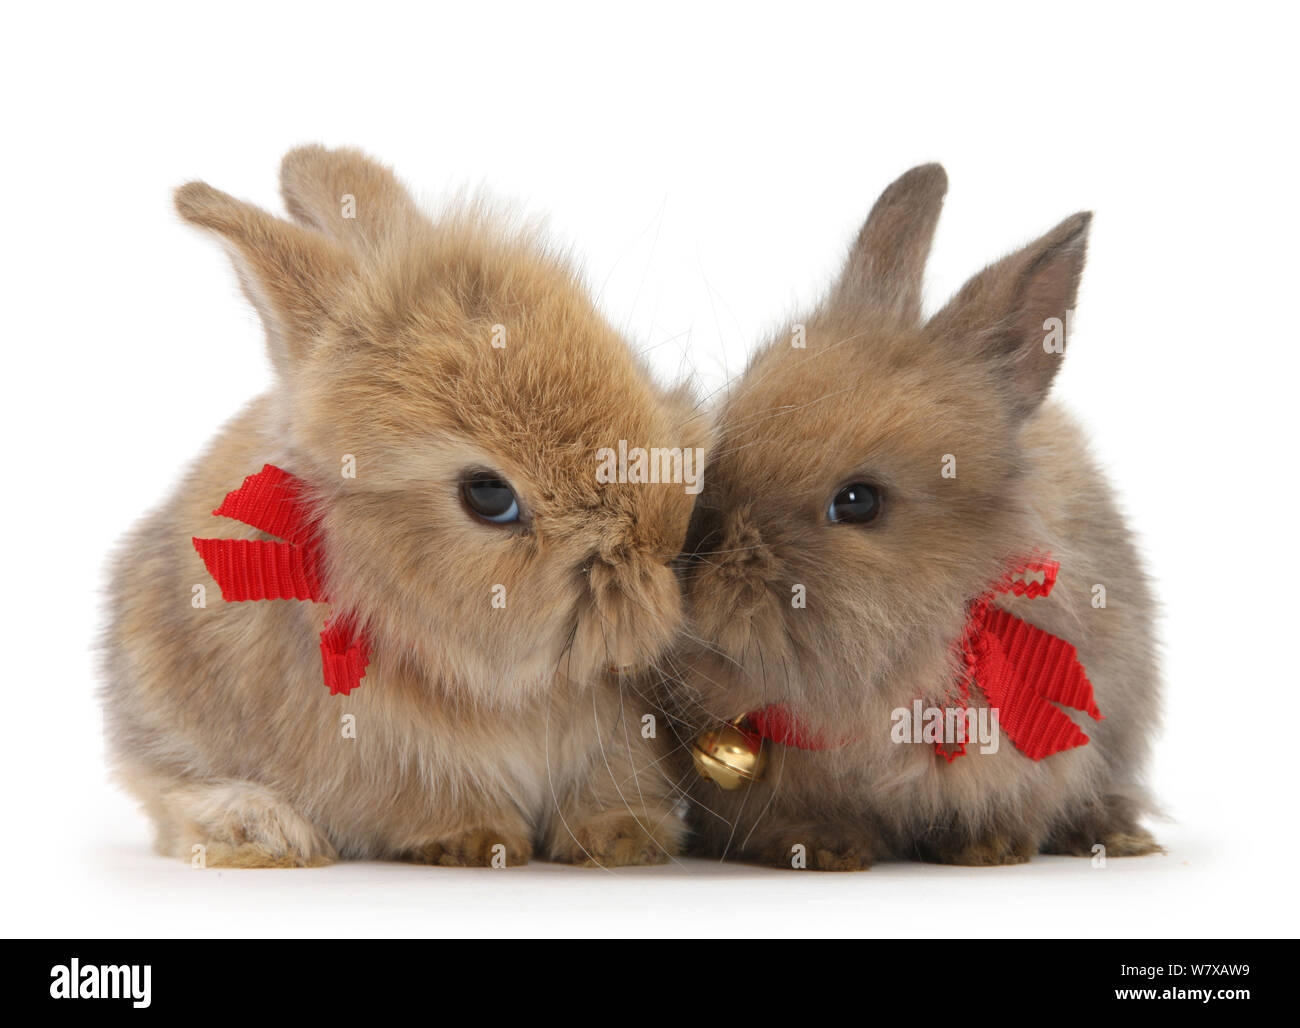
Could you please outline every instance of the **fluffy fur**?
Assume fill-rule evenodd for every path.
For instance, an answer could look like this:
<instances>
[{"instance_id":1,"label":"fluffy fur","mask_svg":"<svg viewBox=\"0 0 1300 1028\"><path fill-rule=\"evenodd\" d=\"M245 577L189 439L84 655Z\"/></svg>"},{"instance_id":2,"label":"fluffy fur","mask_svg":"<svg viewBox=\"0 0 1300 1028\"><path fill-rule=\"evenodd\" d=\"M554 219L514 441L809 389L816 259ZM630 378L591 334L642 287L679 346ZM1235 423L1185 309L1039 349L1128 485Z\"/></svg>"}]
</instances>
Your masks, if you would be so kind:
<instances>
[{"instance_id":1,"label":"fluffy fur","mask_svg":"<svg viewBox=\"0 0 1300 1028\"><path fill-rule=\"evenodd\" d=\"M597 484L596 450L609 445L703 446L705 429L685 393L664 393L601 316L567 264L546 250L535 231L512 229L475 204L434 223L424 216L389 171L355 151L306 147L287 154L280 179L291 224L198 182L177 190L176 205L184 219L215 234L231 254L245 292L264 320L276 378L275 387L227 424L166 504L135 528L114 564L105 699L117 768L155 820L160 851L189 859L193 845L205 845L208 864L303 867L343 858L391 858L455 865L489 863L498 844L512 865L531 857L604 864L659 862L677 851L682 830L655 741L641 738L643 703L610 668L646 665L671 640L681 618L680 593L669 564L682 548L692 501L681 485ZM191 545L191 536L266 538L255 530L210 515L227 492L269 461L305 480L324 535L327 594L367 624L374 644L368 674L350 697L331 697L323 685L317 636L328 608L294 601L224 603ZM491 469L512 483L528 514L523 529L484 524L462 507L458 486L465 469ZM190 606L195 583L207 585L207 607ZM342 715L355 716L355 739L343 737ZM345 454L356 458L356 478L342 476ZM491 605L496 585L506 586L504 610ZM344 194L355 197L355 218L343 217ZM504 326L506 347L493 347L494 326Z\"/></svg>"},{"instance_id":2,"label":"fluffy fur","mask_svg":"<svg viewBox=\"0 0 1300 1028\"><path fill-rule=\"evenodd\" d=\"M700 851L789 867L795 843L806 847L808 867L855 870L880 859L913 858L968 864L1016 863L1039 851L1087 854L1100 842L1112 856L1151 851L1155 844L1135 820L1149 805L1138 780L1158 714L1152 596L1129 534L1079 429L1056 404L1043 402L1062 356L1044 352L1045 320L1073 308L1091 216L1076 214L1035 242L979 273L928 323L921 319L921 278L947 182L942 167L930 165L911 170L883 194L861 232L841 278L805 323L806 349L784 334L762 346L720 407L717 443L689 537L688 604L696 638L679 649L668 701L680 716L683 750L700 727L780 701L829 740L849 739L840 749L808 751L770 744L768 780L732 794L697 779L690 789ZM1106 720L1085 724L1091 743L1034 763L1003 737L996 755L971 752L948 765L930 746L891 742L891 712L920 698L942 708L956 684L955 650L970 602L1017 561L1046 550L1062 563L1058 584L1049 599L998 598L999 605L1076 645ZM868 525L831 524L826 512L839 487L860 480L884 488L883 515ZM1095 582L1108 591L1104 610L1090 605ZM940 476L945 454L956 457L956 478ZM806 588L806 609L792 606L792 588Z\"/></svg>"}]
</instances>

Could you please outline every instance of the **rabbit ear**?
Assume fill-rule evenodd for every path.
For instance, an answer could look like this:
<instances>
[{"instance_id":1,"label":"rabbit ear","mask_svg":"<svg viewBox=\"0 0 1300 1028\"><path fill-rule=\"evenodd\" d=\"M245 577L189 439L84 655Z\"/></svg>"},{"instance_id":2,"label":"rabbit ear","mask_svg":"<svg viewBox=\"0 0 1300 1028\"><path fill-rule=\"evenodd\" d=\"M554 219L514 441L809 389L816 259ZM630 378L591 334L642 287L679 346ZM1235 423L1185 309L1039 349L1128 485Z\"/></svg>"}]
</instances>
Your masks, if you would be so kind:
<instances>
[{"instance_id":1,"label":"rabbit ear","mask_svg":"<svg viewBox=\"0 0 1300 1028\"><path fill-rule=\"evenodd\" d=\"M925 332L942 346L969 351L976 359L995 362L1014 409L1022 415L1032 412L1042 402L1059 367L1064 351L1064 330L1074 305L1085 259L1091 212L1082 212L1071 216L1038 240L976 274L930 322Z\"/></svg>"},{"instance_id":2,"label":"rabbit ear","mask_svg":"<svg viewBox=\"0 0 1300 1028\"><path fill-rule=\"evenodd\" d=\"M287 372L306 352L353 269L351 258L324 237L275 217L202 182L190 182L175 191L175 206L185 221L217 233L229 250L244 292L259 313L266 328L273 363L279 372Z\"/></svg>"},{"instance_id":3,"label":"rabbit ear","mask_svg":"<svg viewBox=\"0 0 1300 1028\"><path fill-rule=\"evenodd\" d=\"M318 230L343 245L356 250L378 250L402 234L413 223L424 219L408 192L398 181L390 169L352 148L327 149L317 144L293 149L283 159L280 172L281 191L290 215L300 223Z\"/></svg>"},{"instance_id":4,"label":"rabbit ear","mask_svg":"<svg viewBox=\"0 0 1300 1028\"><path fill-rule=\"evenodd\" d=\"M893 312L908 326L920 323L923 273L947 187L947 176L941 165L933 163L911 169L889 186L874 205L852 249L838 287L841 299L867 304Z\"/></svg>"}]
</instances>

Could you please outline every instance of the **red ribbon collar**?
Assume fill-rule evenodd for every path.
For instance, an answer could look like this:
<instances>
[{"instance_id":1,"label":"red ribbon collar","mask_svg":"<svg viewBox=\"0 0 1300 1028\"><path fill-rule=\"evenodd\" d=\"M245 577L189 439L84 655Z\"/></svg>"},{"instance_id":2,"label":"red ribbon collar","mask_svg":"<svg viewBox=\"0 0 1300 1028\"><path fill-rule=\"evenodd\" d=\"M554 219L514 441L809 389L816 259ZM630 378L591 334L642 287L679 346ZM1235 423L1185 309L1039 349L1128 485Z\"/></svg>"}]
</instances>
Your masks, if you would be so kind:
<instances>
[{"instance_id":1,"label":"red ribbon collar","mask_svg":"<svg viewBox=\"0 0 1300 1028\"><path fill-rule=\"evenodd\" d=\"M766 738L780 744L806 750L823 750L837 748L849 740L827 741L822 735L813 732L782 704L773 704L748 714L737 724L754 742Z\"/></svg>"},{"instance_id":2,"label":"red ribbon collar","mask_svg":"<svg viewBox=\"0 0 1300 1028\"><path fill-rule=\"evenodd\" d=\"M321 548L316 524L302 497L305 491L300 479L268 463L259 473L247 477L241 487L229 493L213 514L242 522L285 541L193 538L192 542L228 602L286 599L328 602L321 584ZM332 694L350 694L364 676L370 657L370 640L351 618L333 614L327 620L320 637L324 681Z\"/></svg>"},{"instance_id":3,"label":"red ribbon collar","mask_svg":"<svg viewBox=\"0 0 1300 1028\"><path fill-rule=\"evenodd\" d=\"M1016 747L1033 760L1088 743L1089 739L1053 702L1102 718L1074 646L994 606L993 599L999 592L1034 598L1051 594L1060 564L1054 561L1026 561L972 603L960 644L964 673L958 685L962 710L967 708L972 683L980 688L991 706L998 709L1000 726ZM284 541L193 538L193 544L228 602L286 599L328 602L321 583L321 545L316 525L303 498L303 484L294 476L269 464L229 494L212 514L232 518ZM333 694L349 694L365 674L370 656L370 640L352 618L332 614L320 635L324 682ZM849 740L830 741L809 729L782 704L774 704L748 714L739 724L750 736L809 751L836 748ZM935 747L949 762L966 752L965 741L950 749L942 742ZM1042 582L1027 579L1041 572Z\"/></svg>"},{"instance_id":4,"label":"red ribbon collar","mask_svg":"<svg viewBox=\"0 0 1300 1028\"><path fill-rule=\"evenodd\" d=\"M964 673L958 684L960 708L967 709L972 683L982 690L990 706L997 709L1000 728L1018 749L1034 761L1088 743L1089 737L1053 703L1085 712L1094 719L1102 719L1091 686L1073 645L994 606L994 595L1008 593L1033 598L1049 595L1056 583L1059 561L1025 561L971 604L960 645ZM782 704L773 704L744 716L739 726L754 737L807 750L825 750L842 745L849 740L830 742L804 725ZM935 746L948 762L967 752L964 740L950 748L942 742ZM1042 582L1029 579L1041 573Z\"/></svg>"}]
</instances>

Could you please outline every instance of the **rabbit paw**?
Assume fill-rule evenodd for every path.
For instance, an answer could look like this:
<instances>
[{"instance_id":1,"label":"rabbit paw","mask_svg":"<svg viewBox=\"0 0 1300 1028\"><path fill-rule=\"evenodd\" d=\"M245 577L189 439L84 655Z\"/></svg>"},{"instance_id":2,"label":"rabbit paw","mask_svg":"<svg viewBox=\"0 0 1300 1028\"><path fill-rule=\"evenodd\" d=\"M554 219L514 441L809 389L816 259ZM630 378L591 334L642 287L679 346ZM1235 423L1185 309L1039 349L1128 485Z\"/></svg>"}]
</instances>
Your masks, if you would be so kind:
<instances>
[{"instance_id":1,"label":"rabbit paw","mask_svg":"<svg viewBox=\"0 0 1300 1028\"><path fill-rule=\"evenodd\" d=\"M325 866L335 861L336 855L310 854L294 849L285 849L258 843L231 844L211 841L204 844L204 866L215 868L292 868Z\"/></svg>"},{"instance_id":2,"label":"rabbit paw","mask_svg":"<svg viewBox=\"0 0 1300 1028\"><path fill-rule=\"evenodd\" d=\"M1137 826L1134 830L1105 833L1098 841L1104 847L1105 855L1116 857L1141 856L1156 853L1164 854L1166 850L1154 838L1149 831ZM1093 848L1088 846L1088 851L1077 855L1093 855Z\"/></svg>"},{"instance_id":3,"label":"rabbit paw","mask_svg":"<svg viewBox=\"0 0 1300 1028\"><path fill-rule=\"evenodd\" d=\"M992 833L972 839L961 833L951 832L918 843L919 858L928 862L966 866L998 866L1027 863L1037 850L1034 841L1025 835Z\"/></svg>"},{"instance_id":4,"label":"rabbit paw","mask_svg":"<svg viewBox=\"0 0 1300 1028\"><path fill-rule=\"evenodd\" d=\"M1096 844L1105 847L1105 856L1124 857L1166 852L1139 822L1133 804L1122 797L1110 796L1093 808L1058 825L1041 845L1041 851L1050 854L1078 856L1093 856Z\"/></svg>"},{"instance_id":5,"label":"rabbit paw","mask_svg":"<svg viewBox=\"0 0 1300 1028\"><path fill-rule=\"evenodd\" d=\"M554 847L553 860L592 867L604 867L663 864L678 854L681 830L675 814L668 816L666 824L663 815L634 817L631 813L599 815L572 826L571 832L560 829L560 838Z\"/></svg>"},{"instance_id":6,"label":"rabbit paw","mask_svg":"<svg viewBox=\"0 0 1300 1028\"><path fill-rule=\"evenodd\" d=\"M863 871L869 869L875 856L876 847L874 841L868 834L851 827L832 825L817 825L802 829L787 829L764 841L758 841L747 846L743 856L754 861L785 869L828 871Z\"/></svg>"},{"instance_id":7,"label":"rabbit paw","mask_svg":"<svg viewBox=\"0 0 1300 1028\"><path fill-rule=\"evenodd\" d=\"M532 855L532 845L528 838L515 832L480 826L458 834L442 837L419 844L403 852L402 859L413 863L454 867L506 867L527 864Z\"/></svg>"},{"instance_id":8,"label":"rabbit paw","mask_svg":"<svg viewBox=\"0 0 1300 1028\"><path fill-rule=\"evenodd\" d=\"M178 785L162 794L160 807L167 815L160 832L159 849L189 860L196 867L252 868L291 867L319 867L337 860L337 851L320 830L271 790L251 782L228 780Z\"/></svg>"}]
</instances>

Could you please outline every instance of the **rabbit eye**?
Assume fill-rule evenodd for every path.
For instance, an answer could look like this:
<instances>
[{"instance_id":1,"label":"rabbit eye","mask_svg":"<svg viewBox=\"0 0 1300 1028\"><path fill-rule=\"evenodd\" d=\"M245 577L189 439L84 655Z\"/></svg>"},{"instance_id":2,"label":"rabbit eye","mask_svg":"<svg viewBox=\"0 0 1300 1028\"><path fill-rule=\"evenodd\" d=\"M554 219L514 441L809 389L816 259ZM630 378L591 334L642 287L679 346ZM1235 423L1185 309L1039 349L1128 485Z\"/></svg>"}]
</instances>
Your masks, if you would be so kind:
<instances>
[{"instance_id":1,"label":"rabbit eye","mask_svg":"<svg viewBox=\"0 0 1300 1028\"><path fill-rule=\"evenodd\" d=\"M503 479L490 472L472 472L463 477L460 483L460 490L463 503L477 517L495 524L508 524L518 522L521 516L520 505L512 487Z\"/></svg>"},{"instance_id":2,"label":"rabbit eye","mask_svg":"<svg viewBox=\"0 0 1300 1028\"><path fill-rule=\"evenodd\" d=\"M842 487L834 497L828 509L828 520L833 523L856 524L860 525L870 523L879 515L882 507L883 493L877 486L863 482L856 482Z\"/></svg>"}]
</instances>

